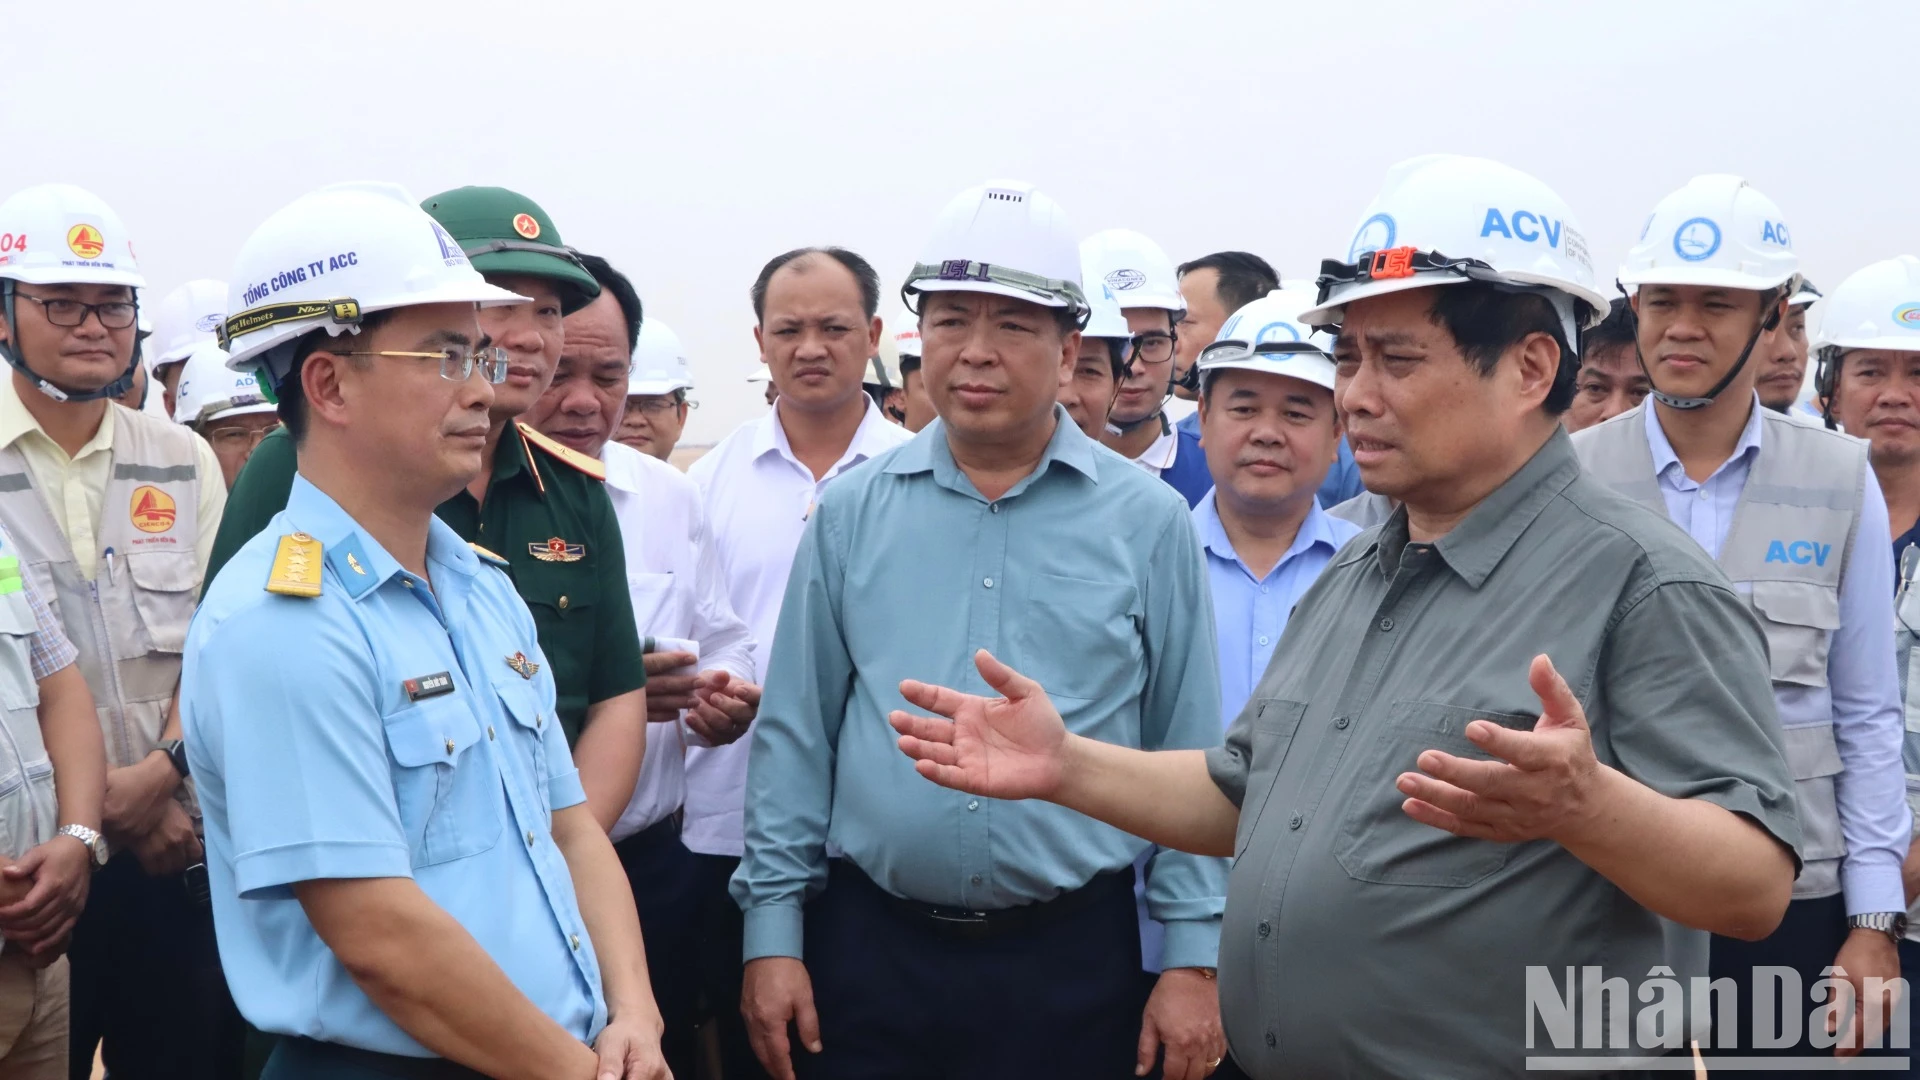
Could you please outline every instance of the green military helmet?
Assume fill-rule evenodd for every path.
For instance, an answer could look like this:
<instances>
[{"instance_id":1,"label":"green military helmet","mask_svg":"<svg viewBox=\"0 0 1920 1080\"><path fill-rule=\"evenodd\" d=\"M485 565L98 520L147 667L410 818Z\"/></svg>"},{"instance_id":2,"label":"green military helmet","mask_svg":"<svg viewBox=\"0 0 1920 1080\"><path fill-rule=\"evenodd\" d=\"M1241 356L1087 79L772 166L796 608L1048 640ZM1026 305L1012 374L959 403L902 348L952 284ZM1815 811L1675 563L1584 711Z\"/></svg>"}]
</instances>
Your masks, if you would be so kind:
<instances>
[{"instance_id":1,"label":"green military helmet","mask_svg":"<svg viewBox=\"0 0 1920 1080\"><path fill-rule=\"evenodd\" d=\"M425 199L420 206L440 223L462 247L475 269L486 275L522 274L551 279L560 290L564 315L588 305L601 292L598 282L585 270L576 253L563 242L550 217L536 202L514 191L497 187L465 186L440 193Z\"/></svg>"}]
</instances>

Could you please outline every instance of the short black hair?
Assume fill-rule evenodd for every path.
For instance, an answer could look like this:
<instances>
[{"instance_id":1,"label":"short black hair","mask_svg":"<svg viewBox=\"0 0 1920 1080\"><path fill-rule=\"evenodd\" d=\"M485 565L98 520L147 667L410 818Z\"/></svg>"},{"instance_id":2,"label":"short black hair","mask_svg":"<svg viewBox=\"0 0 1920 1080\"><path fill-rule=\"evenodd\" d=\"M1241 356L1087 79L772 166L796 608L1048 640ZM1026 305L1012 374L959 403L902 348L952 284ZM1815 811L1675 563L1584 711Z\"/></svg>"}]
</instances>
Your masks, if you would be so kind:
<instances>
[{"instance_id":1,"label":"short black hair","mask_svg":"<svg viewBox=\"0 0 1920 1080\"><path fill-rule=\"evenodd\" d=\"M611 293L620 306L627 328L629 355L636 349L643 318L642 302L630 280L602 257L585 253L577 253L582 265L601 287L603 291Z\"/></svg>"},{"instance_id":2,"label":"short black hair","mask_svg":"<svg viewBox=\"0 0 1920 1080\"><path fill-rule=\"evenodd\" d=\"M864 314L869 321L878 314L880 286L878 275L870 263L856 253L838 246L813 246L794 249L776 256L763 267L751 287L750 296L757 323L764 323L765 301L771 278L782 268L804 257L822 255L833 258L855 277L861 293Z\"/></svg>"},{"instance_id":3,"label":"short black hair","mask_svg":"<svg viewBox=\"0 0 1920 1080\"><path fill-rule=\"evenodd\" d=\"M1215 291L1218 300L1229 315L1280 287L1279 276L1269 263L1257 255L1242 251L1223 251L1210 254L1180 265L1177 269L1178 277L1183 278L1192 272L1203 269L1214 269L1219 276Z\"/></svg>"},{"instance_id":4,"label":"short black hair","mask_svg":"<svg viewBox=\"0 0 1920 1080\"><path fill-rule=\"evenodd\" d=\"M904 384L905 375L920 371L922 366L922 357L918 355L901 355L898 359L898 367Z\"/></svg>"},{"instance_id":5,"label":"short black hair","mask_svg":"<svg viewBox=\"0 0 1920 1080\"><path fill-rule=\"evenodd\" d=\"M1468 282L1435 290L1429 318L1449 331L1467 361L1484 377L1491 377L1506 350L1535 332L1549 334L1560 349L1560 360L1553 384L1541 407L1551 416L1558 416L1572 404L1579 365L1554 306L1539 293L1506 291L1487 284Z\"/></svg>"},{"instance_id":6,"label":"short black hair","mask_svg":"<svg viewBox=\"0 0 1920 1080\"><path fill-rule=\"evenodd\" d=\"M332 351L337 343L344 349L351 349L356 336L344 334L337 336L315 329L298 342L290 369L275 390L277 415L297 446L303 442L308 430L308 417L301 382L301 371L308 356L315 352ZM392 313L390 309L365 314L359 324L360 335L370 333L388 321ZM258 378L266 379L266 371L261 371Z\"/></svg>"},{"instance_id":7,"label":"short black hair","mask_svg":"<svg viewBox=\"0 0 1920 1080\"><path fill-rule=\"evenodd\" d=\"M1601 323L1582 332L1581 357L1583 363L1593 358L1624 347L1637 349L1637 324L1628 299L1623 296L1613 299L1606 317Z\"/></svg>"}]
</instances>

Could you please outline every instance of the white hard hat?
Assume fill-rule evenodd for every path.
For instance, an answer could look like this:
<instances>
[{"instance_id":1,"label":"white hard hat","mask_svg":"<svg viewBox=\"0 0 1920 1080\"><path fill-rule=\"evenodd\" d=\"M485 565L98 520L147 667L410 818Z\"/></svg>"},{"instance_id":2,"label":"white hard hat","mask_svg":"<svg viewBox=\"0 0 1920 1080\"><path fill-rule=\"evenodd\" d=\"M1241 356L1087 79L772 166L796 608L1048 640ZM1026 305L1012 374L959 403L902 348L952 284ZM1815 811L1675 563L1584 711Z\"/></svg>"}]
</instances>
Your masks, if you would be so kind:
<instances>
[{"instance_id":1,"label":"white hard hat","mask_svg":"<svg viewBox=\"0 0 1920 1080\"><path fill-rule=\"evenodd\" d=\"M183 362L200 344L214 342L227 309L228 289L226 283L211 279L196 279L177 287L154 305L152 316L153 333L146 343L149 372L172 363Z\"/></svg>"},{"instance_id":2,"label":"white hard hat","mask_svg":"<svg viewBox=\"0 0 1920 1080\"><path fill-rule=\"evenodd\" d=\"M1208 373L1221 370L1246 370L1296 378L1332 390L1336 376L1328 336L1303 322L1300 315L1314 305L1318 294L1314 287L1296 286L1274 290L1237 310L1223 325L1214 342L1201 350L1197 362L1203 380Z\"/></svg>"},{"instance_id":3,"label":"white hard hat","mask_svg":"<svg viewBox=\"0 0 1920 1080\"><path fill-rule=\"evenodd\" d=\"M222 339L235 370L266 367L265 383L277 382L291 368L295 339L318 329L333 335L356 333L362 315L400 307L442 303L470 303L497 306L528 302L526 298L486 283L450 234L399 185L354 181L326 187L301 197L272 215L247 239L236 260Z\"/></svg>"},{"instance_id":4,"label":"white hard hat","mask_svg":"<svg viewBox=\"0 0 1920 1080\"><path fill-rule=\"evenodd\" d=\"M1791 235L1778 206L1737 175L1716 174L1697 177L1658 203L1620 271L1619 282L1630 292L1646 284L1711 287L1766 291L1790 282L1798 271L1799 261L1791 246Z\"/></svg>"},{"instance_id":5,"label":"white hard hat","mask_svg":"<svg viewBox=\"0 0 1920 1080\"><path fill-rule=\"evenodd\" d=\"M1528 174L1491 160L1457 155L1427 155L1400 162L1390 169L1380 192L1362 215L1342 264L1334 260L1323 262L1316 307L1301 313L1298 321L1315 327L1339 322L1343 306L1359 299L1418 288L1480 281L1539 288L1560 315L1569 347L1577 347L1579 326L1596 325L1609 310L1609 297L1596 288L1587 241L1567 205L1551 188Z\"/></svg>"},{"instance_id":6,"label":"white hard hat","mask_svg":"<svg viewBox=\"0 0 1920 1080\"><path fill-rule=\"evenodd\" d=\"M963 291L1004 296L1084 314L1087 309L1080 278L1080 262L1076 237L1059 204L1024 181L996 180L960 193L942 210L916 264L902 288L903 300L922 292Z\"/></svg>"},{"instance_id":7,"label":"white hard hat","mask_svg":"<svg viewBox=\"0 0 1920 1080\"><path fill-rule=\"evenodd\" d=\"M751 384L764 384L771 381L770 370L763 361L757 365L756 369L746 376L746 381Z\"/></svg>"},{"instance_id":8,"label":"white hard hat","mask_svg":"<svg viewBox=\"0 0 1920 1080\"><path fill-rule=\"evenodd\" d=\"M922 347L921 338L917 323L911 316L907 316L902 328L892 335L897 356L918 358L922 357Z\"/></svg>"},{"instance_id":9,"label":"white hard hat","mask_svg":"<svg viewBox=\"0 0 1920 1080\"><path fill-rule=\"evenodd\" d=\"M227 366L227 354L216 342L206 342L193 349L186 358L176 395L175 418L178 422L195 427L225 416L274 412L276 408L261 392L256 375L249 371L235 371Z\"/></svg>"},{"instance_id":10,"label":"white hard hat","mask_svg":"<svg viewBox=\"0 0 1920 1080\"><path fill-rule=\"evenodd\" d=\"M99 284L144 288L146 283L138 270L130 239L118 215L101 199L80 187L50 182L25 189L0 204L0 278L31 284Z\"/></svg>"},{"instance_id":11,"label":"white hard hat","mask_svg":"<svg viewBox=\"0 0 1920 1080\"><path fill-rule=\"evenodd\" d=\"M1110 229L1088 236L1080 245L1083 285L1090 294L1096 277L1113 290L1121 309L1156 308L1174 312L1175 323L1185 314L1185 302L1178 288L1178 279L1173 262L1157 244L1142 234L1127 229Z\"/></svg>"},{"instance_id":12,"label":"white hard hat","mask_svg":"<svg viewBox=\"0 0 1920 1080\"><path fill-rule=\"evenodd\" d=\"M1088 249L1082 245L1083 275L1090 312L1082 337L1097 338L1130 342L1133 336L1124 314L1120 299L1099 273L1095 264L1090 261Z\"/></svg>"},{"instance_id":13,"label":"white hard hat","mask_svg":"<svg viewBox=\"0 0 1920 1080\"><path fill-rule=\"evenodd\" d=\"M1824 295L1812 283L1803 276L1797 279L1792 288L1789 303L1789 307L1805 307L1821 300Z\"/></svg>"},{"instance_id":14,"label":"white hard hat","mask_svg":"<svg viewBox=\"0 0 1920 1080\"><path fill-rule=\"evenodd\" d=\"M1920 351L1920 258L1904 255L1871 264L1848 277L1825 299L1818 327L1811 344L1815 349L1873 349Z\"/></svg>"},{"instance_id":15,"label":"white hard hat","mask_svg":"<svg viewBox=\"0 0 1920 1080\"><path fill-rule=\"evenodd\" d=\"M862 381L864 385L875 386L888 390L900 388L903 384L899 369L897 347L892 337L883 334L876 352L870 359Z\"/></svg>"},{"instance_id":16,"label":"white hard hat","mask_svg":"<svg viewBox=\"0 0 1920 1080\"><path fill-rule=\"evenodd\" d=\"M690 366L678 336L662 320L649 316L643 320L631 363L627 395L662 395L693 388Z\"/></svg>"}]
</instances>

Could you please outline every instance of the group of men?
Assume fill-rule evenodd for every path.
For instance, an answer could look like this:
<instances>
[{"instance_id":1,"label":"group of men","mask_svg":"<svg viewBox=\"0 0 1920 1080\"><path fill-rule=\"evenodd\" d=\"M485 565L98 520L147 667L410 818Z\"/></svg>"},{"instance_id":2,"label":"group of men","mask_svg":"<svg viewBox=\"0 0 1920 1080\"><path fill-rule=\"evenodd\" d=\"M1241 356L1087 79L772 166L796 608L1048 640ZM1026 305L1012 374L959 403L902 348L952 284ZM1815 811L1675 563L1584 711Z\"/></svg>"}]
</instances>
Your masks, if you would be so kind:
<instances>
[{"instance_id":1,"label":"group of men","mask_svg":"<svg viewBox=\"0 0 1920 1080\"><path fill-rule=\"evenodd\" d=\"M1571 210L1541 181L1495 162L1439 154L1396 165L1342 254L1297 283L1237 250L1177 264L1136 231L1083 234L1031 184L989 180L948 203L903 282L842 247L801 248L770 259L748 290L770 407L681 472L668 463L693 403L686 355L618 268L568 245L538 202L505 188L460 187L420 201L389 184L335 184L293 200L252 232L226 281L191 281L151 306L123 222L94 194L50 183L0 201L0 613L6 736L0 748L0 1077L76 1076L155 1077L1352 1077L1660 1070L1663 1054L1906 1055L1908 908L1920 886L1908 801L1920 788L1920 709L1906 677L1920 606L1920 258L1874 263L1822 298L1804 279L1780 208L1737 176L1696 177L1658 205L1608 291ZM1691 990L1671 1011L1645 1010L1651 979ZM881 299L899 287L914 325L885 327ZM1589 1023L1572 1043L1549 1031L1556 1007Z\"/></svg>"}]
</instances>

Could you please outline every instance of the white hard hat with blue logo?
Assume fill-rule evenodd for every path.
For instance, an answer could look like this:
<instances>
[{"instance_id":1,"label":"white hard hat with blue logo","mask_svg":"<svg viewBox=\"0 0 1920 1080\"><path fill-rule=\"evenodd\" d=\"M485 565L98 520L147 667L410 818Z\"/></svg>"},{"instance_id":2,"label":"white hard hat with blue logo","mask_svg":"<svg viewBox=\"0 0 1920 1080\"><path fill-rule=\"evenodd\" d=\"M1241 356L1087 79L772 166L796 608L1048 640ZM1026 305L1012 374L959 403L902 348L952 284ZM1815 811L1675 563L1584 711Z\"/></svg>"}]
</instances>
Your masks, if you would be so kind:
<instances>
[{"instance_id":1,"label":"white hard hat with blue logo","mask_svg":"<svg viewBox=\"0 0 1920 1080\"><path fill-rule=\"evenodd\" d=\"M192 350L185 360L176 396L175 421L196 428L214 420L229 416L276 412L276 406L261 393L255 372L235 371L227 366L228 355L217 342L207 341Z\"/></svg>"},{"instance_id":2,"label":"white hard hat with blue logo","mask_svg":"<svg viewBox=\"0 0 1920 1080\"><path fill-rule=\"evenodd\" d=\"M1697 177L1659 202L1646 222L1617 279L1630 292L1649 284L1767 291L1793 281L1800 265L1791 243L1791 233L1778 206L1739 176L1716 174Z\"/></svg>"},{"instance_id":3,"label":"white hard hat with blue logo","mask_svg":"<svg viewBox=\"0 0 1920 1080\"><path fill-rule=\"evenodd\" d=\"M1579 327L1597 324L1608 312L1609 296L1597 289L1587 240L1567 205L1550 187L1524 172L1487 159L1441 154L1407 159L1390 169L1382 189L1362 215L1342 260L1323 261L1316 305L1299 316L1302 323L1317 326L1338 324L1343 307L1358 300L1413 289L1476 282L1543 295L1560 315L1569 345L1577 344Z\"/></svg>"},{"instance_id":4,"label":"white hard hat with blue logo","mask_svg":"<svg viewBox=\"0 0 1920 1080\"><path fill-rule=\"evenodd\" d=\"M1244 370L1295 378L1332 390L1336 378L1329 337L1301 320L1301 315L1316 303L1317 288L1303 285L1276 289L1240 308L1224 323L1215 340L1201 351L1197 361L1203 383L1211 373L1224 370Z\"/></svg>"},{"instance_id":5,"label":"white hard hat with blue logo","mask_svg":"<svg viewBox=\"0 0 1920 1080\"><path fill-rule=\"evenodd\" d=\"M1112 291L1120 309L1155 308L1170 311L1176 324L1185 314L1186 303L1179 289L1175 265L1160 246L1144 235L1128 229L1109 229L1091 235L1081 242L1080 253L1084 286L1091 297L1096 278Z\"/></svg>"},{"instance_id":6,"label":"white hard hat with blue logo","mask_svg":"<svg viewBox=\"0 0 1920 1080\"><path fill-rule=\"evenodd\" d=\"M1824 300L1820 321L1811 343L1814 348L1920 351L1920 258L1904 255L1871 264L1850 276Z\"/></svg>"}]
</instances>

